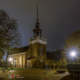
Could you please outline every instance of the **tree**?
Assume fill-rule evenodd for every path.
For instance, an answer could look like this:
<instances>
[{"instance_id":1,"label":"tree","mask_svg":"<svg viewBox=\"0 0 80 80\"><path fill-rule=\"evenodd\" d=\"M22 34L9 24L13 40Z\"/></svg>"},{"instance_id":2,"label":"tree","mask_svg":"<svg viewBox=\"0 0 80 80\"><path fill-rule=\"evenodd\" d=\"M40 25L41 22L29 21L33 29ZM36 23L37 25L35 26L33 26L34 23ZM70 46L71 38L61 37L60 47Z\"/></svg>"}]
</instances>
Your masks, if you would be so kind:
<instances>
[{"instance_id":1,"label":"tree","mask_svg":"<svg viewBox=\"0 0 80 80\"><path fill-rule=\"evenodd\" d=\"M53 68L57 67L56 66L56 62L54 60L53 62Z\"/></svg>"},{"instance_id":2,"label":"tree","mask_svg":"<svg viewBox=\"0 0 80 80\"><path fill-rule=\"evenodd\" d=\"M7 13L3 10L0 10L0 57L1 59L6 51L7 55L8 58L8 55L15 52L17 50L14 50L15 47L19 47L21 44L21 35L18 30L18 27L17 20L13 19L11 19Z\"/></svg>"},{"instance_id":3,"label":"tree","mask_svg":"<svg viewBox=\"0 0 80 80\"><path fill-rule=\"evenodd\" d=\"M46 53L47 59L52 59L57 62L58 60L62 58L62 54L63 50L58 49L58 50L52 52L48 52Z\"/></svg>"},{"instance_id":4,"label":"tree","mask_svg":"<svg viewBox=\"0 0 80 80\"><path fill-rule=\"evenodd\" d=\"M80 31L77 31L73 33L66 39L65 50L63 53L64 57L68 60L68 63L71 58L70 53L72 51L76 51L77 54L76 54L75 58L74 56L75 60L78 59L79 61L80 57L79 59L80 55Z\"/></svg>"},{"instance_id":5,"label":"tree","mask_svg":"<svg viewBox=\"0 0 80 80\"><path fill-rule=\"evenodd\" d=\"M63 68L67 66L67 62L66 59L62 58L59 60L59 61L61 65L62 69Z\"/></svg>"}]
</instances>

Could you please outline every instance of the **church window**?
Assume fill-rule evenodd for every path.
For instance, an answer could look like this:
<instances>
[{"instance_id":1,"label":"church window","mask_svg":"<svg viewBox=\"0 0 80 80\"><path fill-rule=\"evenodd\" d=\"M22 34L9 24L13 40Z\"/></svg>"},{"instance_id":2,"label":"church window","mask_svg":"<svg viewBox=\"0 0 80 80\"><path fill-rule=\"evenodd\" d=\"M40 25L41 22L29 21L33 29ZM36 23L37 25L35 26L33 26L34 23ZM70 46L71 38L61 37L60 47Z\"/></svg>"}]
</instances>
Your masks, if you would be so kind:
<instances>
[{"instance_id":1,"label":"church window","mask_svg":"<svg viewBox=\"0 0 80 80\"><path fill-rule=\"evenodd\" d=\"M37 30L37 34L38 36L38 32Z\"/></svg>"},{"instance_id":2,"label":"church window","mask_svg":"<svg viewBox=\"0 0 80 80\"><path fill-rule=\"evenodd\" d=\"M41 47L41 57L43 54L43 49Z\"/></svg>"},{"instance_id":3,"label":"church window","mask_svg":"<svg viewBox=\"0 0 80 80\"><path fill-rule=\"evenodd\" d=\"M35 37L35 32L34 35Z\"/></svg>"},{"instance_id":4,"label":"church window","mask_svg":"<svg viewBox=\"0 0 80 80\"><path fill-rule=\"evenodd\" d=\"M40 38L41 36L41 30L40 32Z\"/></svg>"}]
</instances>

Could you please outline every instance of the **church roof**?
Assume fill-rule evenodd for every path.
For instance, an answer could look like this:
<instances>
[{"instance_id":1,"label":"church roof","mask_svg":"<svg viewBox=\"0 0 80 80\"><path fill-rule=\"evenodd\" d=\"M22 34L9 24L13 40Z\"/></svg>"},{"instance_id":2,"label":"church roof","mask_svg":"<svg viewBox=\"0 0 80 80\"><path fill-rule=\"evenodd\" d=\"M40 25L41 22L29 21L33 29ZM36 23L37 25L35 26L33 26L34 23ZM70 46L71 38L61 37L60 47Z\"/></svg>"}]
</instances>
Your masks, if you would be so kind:
<instances>
[{"instance_id":1,"label":"church roof","mask_svg":"<svg viewBox=\"0 0 80 80\"><path fill-rule=\"evenodd\" d=\"M9 55L22 54L28 50L29 48L29 46L25 46L25 47L16 48L16 47L11 49L11 53L10 51Z\"/></svg>"},{"instance_id":2,"label":"church roof","mask_svg":"<svg viewBox=\"0 0 80 80\"><path fill-rule=\"evenodd\" d=\"M25 46L25 47L18 48L20 53L22 52L26 52L29 48L29 46Z\"/></svg>"}]
</instances>

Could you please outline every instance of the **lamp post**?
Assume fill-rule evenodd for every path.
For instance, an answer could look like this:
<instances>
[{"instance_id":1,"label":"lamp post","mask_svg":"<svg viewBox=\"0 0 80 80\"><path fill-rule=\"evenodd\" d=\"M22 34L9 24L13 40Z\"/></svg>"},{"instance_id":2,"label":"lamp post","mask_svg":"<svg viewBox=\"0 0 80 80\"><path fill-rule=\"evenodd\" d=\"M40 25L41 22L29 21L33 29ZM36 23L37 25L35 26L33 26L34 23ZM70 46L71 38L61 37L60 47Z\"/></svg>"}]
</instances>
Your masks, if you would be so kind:
<instances>
[{"instance_id":1,"label":"lamp post","mask_svg":"<svg viewBox=\"0 0 80 80\"><path fill-rule=\"evenodd\" d=\"M9 57L8 62L9 60L9 64L12 70L12 65L11 64L13 60L12 57Z\"/></svg>"},{"instance_id":2,"label":"lamp post","mask_svg":"<svg viewBox=\"0 0 80 80\"><path fill-rule=\"evenodd\" d=\"M76 56L76 51L72 51L71 50L70 55L73 59L73 71L74 69L74 59Z\"/></svg>"},{"instance_id":3,"label":"lamp post","mask_svg":"<svg viewBox=\"0 0 80 80\"><path fill-rule=\"evenodd\" d=\"M71 50L70 55L73 59L73 63L74 63L74 59L76 56L76 51L72 51Z\"/></svg>"},{"instance_id":4,"label":"lamp post","mask_svg":"<svg viewBox=\"0 0 80 80\"><path fill-rule=\"evenodd\" d=\"M71 51L70 55L72 56L70 57L75 57L76 56L76 52L75 51Z\"/></svg>"}]
</instances>

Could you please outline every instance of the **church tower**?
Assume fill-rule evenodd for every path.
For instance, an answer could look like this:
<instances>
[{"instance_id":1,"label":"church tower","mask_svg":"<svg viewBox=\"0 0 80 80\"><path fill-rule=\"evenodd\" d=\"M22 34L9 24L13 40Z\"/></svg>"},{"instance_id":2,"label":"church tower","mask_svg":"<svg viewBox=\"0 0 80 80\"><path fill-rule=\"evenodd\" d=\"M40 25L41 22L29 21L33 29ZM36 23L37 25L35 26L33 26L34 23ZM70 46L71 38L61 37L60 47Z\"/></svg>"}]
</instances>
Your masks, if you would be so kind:
<instances>
[{"instance_id":1,"label":"church tower","mask_svg":"<svg viewBox=\"0 0 80 80\"><path fill-rule=\"evenodd\" d=\"M46 61L46 43L47 45L46 39L41 37L42 35L42 29L40 29L40 25L38 17L38 5L37 7L37 21L35 25L35 29L33 29L34 34L34 38L30 38L29 45L30 58L31 57L36 57L38 61L39 60L42 61Z\"/></svg>"},{"instance_id":2,"label":"church tower","mask_svg":"<svg viewBox=\"0 0 80 80\"><path fill-rule=\"evenodd\" d=\"M37 7L37 21L35 25L35 29L33 30L34 34L34 37L38 37L36 36L41 37L42 29L40 29L40 23L38 21L38 5Z\"/></svg>"}]
</instances>

